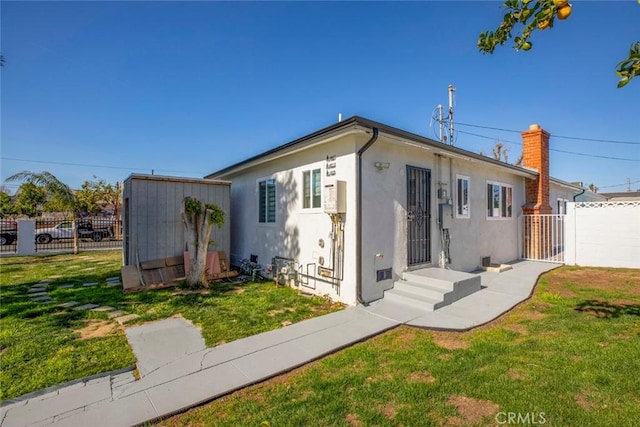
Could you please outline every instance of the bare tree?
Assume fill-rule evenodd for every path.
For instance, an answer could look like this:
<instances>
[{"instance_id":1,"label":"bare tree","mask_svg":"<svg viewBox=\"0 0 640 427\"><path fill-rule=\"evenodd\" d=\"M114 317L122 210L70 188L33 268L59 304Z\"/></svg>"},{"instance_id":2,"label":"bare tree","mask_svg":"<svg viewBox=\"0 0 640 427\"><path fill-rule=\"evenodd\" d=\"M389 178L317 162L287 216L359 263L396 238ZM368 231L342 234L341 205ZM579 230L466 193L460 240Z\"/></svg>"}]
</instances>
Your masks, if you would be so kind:
<instances>
[{"instance_id":1,"label":"bare tree","mask_svg":"<svg viewBox=\"0 0 640 427\"><path fill-rule=\"evenodd\" d=\"M190 270L186 280L188 285L196 287L205 286L207 282L206 275L206 259L213 225L217 225L220 228L224 223L224 213L217 205L211 204L204 204L192 197L186 197L183 200L181 213L187 235L186 240L189 257L189 262Z\"/></svg>"}]
</instances>

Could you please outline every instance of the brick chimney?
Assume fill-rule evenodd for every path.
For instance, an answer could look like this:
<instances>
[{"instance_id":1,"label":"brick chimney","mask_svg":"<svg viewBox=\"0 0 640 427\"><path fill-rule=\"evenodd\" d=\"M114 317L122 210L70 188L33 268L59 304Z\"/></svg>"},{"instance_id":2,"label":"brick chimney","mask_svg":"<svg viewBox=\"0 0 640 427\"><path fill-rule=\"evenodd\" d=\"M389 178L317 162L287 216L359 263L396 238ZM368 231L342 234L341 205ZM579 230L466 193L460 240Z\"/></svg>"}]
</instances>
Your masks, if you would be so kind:
<instances>
[{"instance_id":1,"label":"brick chimney","mask_svg":"<svg viewBox=\"0 0 640 427\"><path fill-rule=\"evenodd\" d=\"M522 132L523 146L523 153L522 166L537 170L539 174L537 178L533 179L526 178L525 187L526 194L523 209L523 214L550 214L552 209L549 203L549 140L550 134L544 130L537 124L531 124L528 131Z\"/></svg>"}]
</instances>

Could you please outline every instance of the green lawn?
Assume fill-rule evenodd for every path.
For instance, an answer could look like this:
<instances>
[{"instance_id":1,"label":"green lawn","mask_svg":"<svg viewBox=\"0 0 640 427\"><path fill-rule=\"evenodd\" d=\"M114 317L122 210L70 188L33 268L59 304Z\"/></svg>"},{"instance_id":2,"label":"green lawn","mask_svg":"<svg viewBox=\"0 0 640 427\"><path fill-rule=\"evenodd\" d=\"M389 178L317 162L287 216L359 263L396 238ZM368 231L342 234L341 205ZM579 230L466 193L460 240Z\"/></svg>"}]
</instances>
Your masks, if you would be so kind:
<instances>
[{"instance_id":1,"label":"green lawn","mask_svg":"<svg viewBox=\"0 0 640 427\"><path fill-rule=\"evenodd\" d=\"M120 275L121 251L101 251L69 255L26 257L6 257L0 259L0 401L53 385L94 374L130 366L136 362L122 329L104 313L59 308L58 304L69 301L107 305L141 317L128 325L180 315L202 328L202 332L208 347L281 327L287 324L338 310L342 307L323 298L301 296L294 289L275 286L272 282L252 283L240 286L226 283L214 284L209 290L193 293L175 294L179 289L156 290L124 295L119 287L108 288L104 279ZM31 285L46 279L56 280L46 288L49 294L57 304L39 304L31 301L26 292ZM59 284L75 284L71 289L57 289ZM97 287L82 287L86 282L100 282Z\"/></svg>"},{"instance_id":2,"label":"green lawn","mask_svg":"<svg viewBox=\"0 0 640 427\"><path fill-rule=\"evenodd\" d=\"M543 275L533 298L496 321L475 330L463 333L437 332L407 327L401 327L265 383L247 388L202 407L161 422L162 426L248 425L295 426L299 425L462 426L474 425L489 426L515 424L520 416L520 425L577 426L637 426L640 417L640 270L623 270L563 267Z\"/></svg>"}]
</instances>

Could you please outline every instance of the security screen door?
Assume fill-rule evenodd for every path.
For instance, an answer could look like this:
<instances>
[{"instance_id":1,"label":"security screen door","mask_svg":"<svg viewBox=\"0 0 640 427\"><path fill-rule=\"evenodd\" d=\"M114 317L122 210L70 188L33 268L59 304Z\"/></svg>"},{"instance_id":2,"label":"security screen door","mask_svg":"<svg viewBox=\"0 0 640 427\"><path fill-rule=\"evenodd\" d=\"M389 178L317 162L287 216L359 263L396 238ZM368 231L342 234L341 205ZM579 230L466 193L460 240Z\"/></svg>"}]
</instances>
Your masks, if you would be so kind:
<instances>
[{"instance_id":1,"label":"security screen door","mask_svg":"<svg viewBox=\"0 0 640 427\"><path fill-rule=\"evenodd\" d=\"M430 212L430 170L411 166L407 166L407 258L408 266L413 266L423 264L431 263L430 221L431 217Z\"/></svg>"}]
</instances>

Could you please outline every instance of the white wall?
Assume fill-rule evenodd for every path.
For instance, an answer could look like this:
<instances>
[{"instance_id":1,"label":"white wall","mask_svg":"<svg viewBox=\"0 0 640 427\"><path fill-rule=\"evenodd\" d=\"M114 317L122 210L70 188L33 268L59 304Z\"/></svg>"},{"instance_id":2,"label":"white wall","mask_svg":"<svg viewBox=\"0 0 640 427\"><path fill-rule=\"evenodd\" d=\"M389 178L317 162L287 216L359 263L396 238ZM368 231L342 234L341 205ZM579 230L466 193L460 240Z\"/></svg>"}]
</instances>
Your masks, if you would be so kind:
<instances>
[{"instance_id":1,"label":"white wall","mask_svg":"<svg viewBox=\"0 0 640 427\"><path fill-rule=\"evenodd\" d=\"M640 268L640 202L592 202L588 203L569 203L566 220L565 263L571 265L606 267Z\"/></svg>"},{"instance_id":2,"label":"white wall","mask_svg":"<svg viewBox=\"0 0 640 427\"><path fill-rule=\"evenodd\" d=\"M524 179L505 170L473 160L452 159L452 171L448 159L438 160L432 150L405 145L381 135L379 139L363 156L363 205L362 266L363 300L370 301L381 298L385 290L393 287L393 282L398 279L407 268L406 165L431 169L431 257L433 266L438 266L441 243L440 227L437 223L438 207L437 190L439 185L447 190L452 201L455 205L455 190L450 183L451 176L455 187L456 173L470 177L470 218L460 219L451 216L455 207L450 210L450 268L461 271L473 271L480 265L482 256L491 256L492 262L502 263L518 259L518 216L524 203ZM513 216L506 219L487 219L487 199L486 190L487 180L511 185L513 189ZM376 269L393 268L393 279L376 283ZM380 171L374 166L375 162L390 162L390 168Z\"/></svg>"},{"instance_id":3,"label":"white wall","mask_svg":"<svg viewBox=\"0 0 640 427\"><path fill-rule=\"evenodd\" d=\"M347 135L337 140L277 159L228 177L233 182L231 190L231 244L232 262L236 262L253 254L257 255L259 264L269 264L274 256L292 258L306 270L306 264L315 263L316 270L321 256L325 259L325 267L329 267L331 242L329 235L331 231L331 218L320 209L302 210L302 175L305 170L321 168L323 194L327 178L327 156L335 156L335 175L330 178L347 181L347 210L345 222L345 242L344 275L340 286L336 287L329 283L311 279L309 284L316 289L300 288L321 295L328 295L335 300L350 304L356 304L355 267L355 226L356 222L355 207L355 141L356 137ZM270 178L276 179L276 222L272 224L258 223L258 181ZM319 245L319 239L324 239L324 248Z\"/></svg>"}]
</instances>

